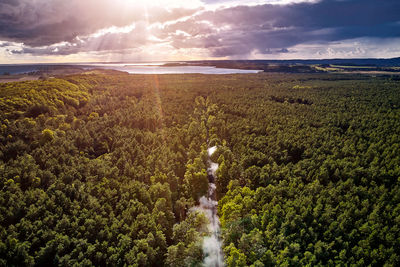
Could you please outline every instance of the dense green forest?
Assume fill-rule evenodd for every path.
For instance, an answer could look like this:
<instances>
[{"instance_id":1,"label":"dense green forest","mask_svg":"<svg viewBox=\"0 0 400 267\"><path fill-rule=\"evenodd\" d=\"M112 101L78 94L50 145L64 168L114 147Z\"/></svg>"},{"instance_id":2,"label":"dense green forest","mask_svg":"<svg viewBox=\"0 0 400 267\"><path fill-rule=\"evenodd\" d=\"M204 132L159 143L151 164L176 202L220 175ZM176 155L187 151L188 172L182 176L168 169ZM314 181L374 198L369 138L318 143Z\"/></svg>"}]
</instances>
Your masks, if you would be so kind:
<instances>
[{"instance_id":1,"label":"dense green forest","mask_svg":"<svg viewBox=\"0 0 400 267\"><path fill-rule=\"evenodd\" d=\"M400 266L400 115L400 83L390 77L336 74L274 74L270 73L221 75L131 75L111 70L44 80L0 84L0 266L201 266L203 259L202 240L208 233L206 216L192 209L208 190L207 165L207 147L215 145L219 146L211 159L219 163L217 187L225 262L227 266L258 266L349 265Z\"/></svg>"}]
</instances>

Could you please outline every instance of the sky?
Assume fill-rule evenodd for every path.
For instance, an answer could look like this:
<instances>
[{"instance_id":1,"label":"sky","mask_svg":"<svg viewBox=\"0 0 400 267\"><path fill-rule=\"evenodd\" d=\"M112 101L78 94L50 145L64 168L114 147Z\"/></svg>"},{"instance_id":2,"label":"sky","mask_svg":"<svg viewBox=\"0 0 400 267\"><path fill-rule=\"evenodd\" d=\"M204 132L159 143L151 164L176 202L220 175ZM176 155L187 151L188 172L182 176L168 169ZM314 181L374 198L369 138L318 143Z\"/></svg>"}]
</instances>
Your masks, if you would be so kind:
<instances>
[{"instance_id":1,"label":"sky","mask_svg":"<svg viewBox=\"0 0 400 267\"><path fill-rule=\"evenodd\" d=\"M388 58L400 56L400 0L217 0L151 0L147 1L127 0L0 0L0 64L64 62L149 61L230 59L284 59L347 58Z\"/></svg>"}]
</instances>

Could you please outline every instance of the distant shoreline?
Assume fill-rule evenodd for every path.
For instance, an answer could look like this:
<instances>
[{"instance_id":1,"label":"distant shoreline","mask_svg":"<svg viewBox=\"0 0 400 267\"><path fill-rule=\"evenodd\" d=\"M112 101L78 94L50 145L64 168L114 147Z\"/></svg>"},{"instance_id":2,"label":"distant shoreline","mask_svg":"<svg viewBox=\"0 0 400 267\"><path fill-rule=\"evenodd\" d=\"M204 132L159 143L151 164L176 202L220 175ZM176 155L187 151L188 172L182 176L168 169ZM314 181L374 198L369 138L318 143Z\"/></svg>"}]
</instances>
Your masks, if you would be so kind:
<instances>
[{"instance_id":1,"label":"distant shoreline","mask_svg":"<svg viewBox=\"0 0 400 267\"><path fill-rule=\"evenodd\" d=\"M110 63L82 63L72 64L68 63L64 64L0 64L0 83L11 82L26 81L65 75L78 74L96 70L112 70L126 72L132 74L183 74L187 73L212 74L258 73L260 72L275 73L339 73L344 74L348 73L372 75L400 75L400 58L394 58L392 59L340 59L318 60L215 60L193 61L159 62L144 62L140 63L136 62Z\"/></svg>"}]
</instances>

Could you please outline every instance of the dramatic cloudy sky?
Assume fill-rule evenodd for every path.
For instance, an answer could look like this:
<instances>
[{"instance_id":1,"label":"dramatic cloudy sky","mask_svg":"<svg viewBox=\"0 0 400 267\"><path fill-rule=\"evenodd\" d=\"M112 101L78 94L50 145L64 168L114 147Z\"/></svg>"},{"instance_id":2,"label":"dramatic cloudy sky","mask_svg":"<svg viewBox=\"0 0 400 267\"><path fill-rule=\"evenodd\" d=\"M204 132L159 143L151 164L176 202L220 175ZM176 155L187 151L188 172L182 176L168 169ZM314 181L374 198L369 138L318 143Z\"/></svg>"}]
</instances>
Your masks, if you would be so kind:
<instances>
[{"instance_id":1,"label":"dramatic cloudy sky","mask_svg":"<svg viewBox=\"0 0 400 267\"><path fill-rule=\"evenodd\" d=\"M40 62L117 61L145 61L205 59L257 59L383 57L400 57L400 0L223 0L150 0L146 1L126 0L0 0L0 63Z\"/></svg>"}]
</instances>

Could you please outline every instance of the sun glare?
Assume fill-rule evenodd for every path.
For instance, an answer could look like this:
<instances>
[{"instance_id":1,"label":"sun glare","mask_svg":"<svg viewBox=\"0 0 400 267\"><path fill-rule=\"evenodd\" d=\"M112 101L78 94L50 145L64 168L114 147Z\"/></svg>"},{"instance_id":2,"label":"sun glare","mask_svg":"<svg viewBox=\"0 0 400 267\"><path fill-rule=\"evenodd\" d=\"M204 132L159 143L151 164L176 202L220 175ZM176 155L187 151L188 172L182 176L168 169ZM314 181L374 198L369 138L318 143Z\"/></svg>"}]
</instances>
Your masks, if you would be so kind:
<instances>
[{"instance_id":1,"label":"sun glare","mask_svg":"<svg viewBox=\"0 0 400 267\"><path fill-rule=\"evenodd\" d=\"M179 0L155 0L144 2L146 1L128 0L117 0L117 4L119 4L122 6L146 7L151 8L158 8L162 7L173 8L195 8L203 5L203 3L199 0L187 0L183 1Z\"/></svg>"}]
</instances>

